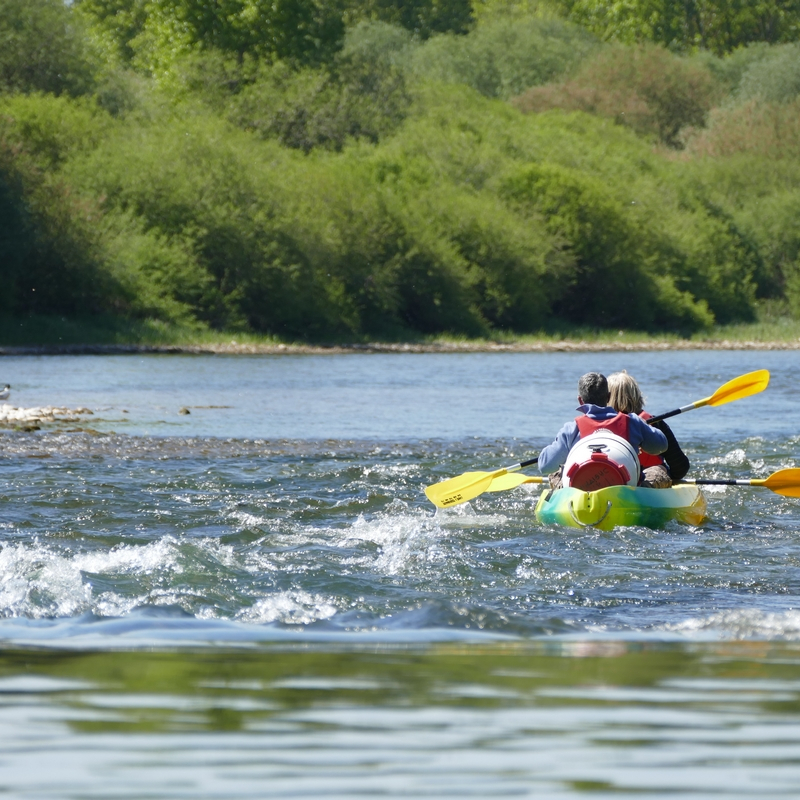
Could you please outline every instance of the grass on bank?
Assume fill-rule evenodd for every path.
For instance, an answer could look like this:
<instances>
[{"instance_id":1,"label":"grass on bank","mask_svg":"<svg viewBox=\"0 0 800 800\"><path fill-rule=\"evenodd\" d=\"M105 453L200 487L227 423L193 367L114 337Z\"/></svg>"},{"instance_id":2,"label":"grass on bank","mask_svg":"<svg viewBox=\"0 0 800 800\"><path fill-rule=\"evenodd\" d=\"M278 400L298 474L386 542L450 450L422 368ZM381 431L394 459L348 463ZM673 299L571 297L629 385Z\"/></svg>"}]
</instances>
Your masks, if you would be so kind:
<instances>
[{"instance_id":1,"label":"grass on bank","mask_svg":"<svg viewBox=\"0 0 800 800\"><path fill-rule=\"evenodd\" d=\"M151 319L135 320L112 316L71 317L43 315L31 315L23 317L0 317L0 347L41 346L118 345L164 346L241 345L315 344L330 345L364 344L364 341L335 341L301 342L238 331L216 331L200 325L180 324ZM414 344L480 344L493 343L531 345L561 342L624 346L645 343L692 342L696 343L743 342L794 344L800 347L800 320L791 317L782 303L768 302L759 304L756 322L716 326L686 338L675 334L652 334L628 330L608 330L571 326L554 326L536 333L523 335L499 331L489 339L475 339L459 336L418 337L407 341Z\"/></svg>"},{"instance_id":2,"label":"grass on bank","mask_svg":"<svg viewBox=\"0 0 800 800\"><path fill-rule=\"evenodd\" d=\"M199 325L183 324L152 319L135 320L107 315L72 317L45 315L30 315L23 317L0 317L0 347L79 345L134 345L157 346L185 346L211 344L278 344L280 340L270 337L239 332L219 332Z\"/></svg>"}]
</instances>

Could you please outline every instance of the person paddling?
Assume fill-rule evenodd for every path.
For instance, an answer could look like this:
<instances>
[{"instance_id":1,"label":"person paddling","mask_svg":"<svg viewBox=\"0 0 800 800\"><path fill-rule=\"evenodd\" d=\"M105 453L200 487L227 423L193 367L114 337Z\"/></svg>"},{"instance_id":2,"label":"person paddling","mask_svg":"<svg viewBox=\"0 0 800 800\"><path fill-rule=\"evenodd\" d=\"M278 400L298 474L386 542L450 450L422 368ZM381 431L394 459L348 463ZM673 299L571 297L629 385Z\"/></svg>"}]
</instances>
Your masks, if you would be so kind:
<instances>
[{"instance_id":1,"label":"person paddling","mask_svg":"<svg viewBox=\"0 0 800 800\"><path fill-rule=\"evenodd\" d=\"M682 450L673 433L665 421L661 420L651 426L663 432L669 445L666 450L658 456L640 451L639 458L643 473L642 485L653 488L669 488L673 483L682 479L690 469L690 462ZM638 415L646 421L652 416L644 410L644 399L637 381L624 370L613 374L607 378L610 394L609 405L619 412Z\"/></svg>"},{"instance_id":2,"label":"person paddling","mask_svg":"<svg viewBox=\"0 0 800 800\"><path fill-rule=\"evenodd\" d=\"M574 445L581 439L599 431L606 431L615 434L630 443L635 450L642 449L645 453L658 454L664 452L668 446L667 438L663 432L649 425L636 414L620 412L609 406L609 391L607 379L601 373L589 372L580 377L578 384L578 410L582 415L567 423L560 429L554 441L539 453L538 466L541 473L548 476L551 488L556 489L562 487L562 476L561 471Z\"/></svg>"}]
</instances>

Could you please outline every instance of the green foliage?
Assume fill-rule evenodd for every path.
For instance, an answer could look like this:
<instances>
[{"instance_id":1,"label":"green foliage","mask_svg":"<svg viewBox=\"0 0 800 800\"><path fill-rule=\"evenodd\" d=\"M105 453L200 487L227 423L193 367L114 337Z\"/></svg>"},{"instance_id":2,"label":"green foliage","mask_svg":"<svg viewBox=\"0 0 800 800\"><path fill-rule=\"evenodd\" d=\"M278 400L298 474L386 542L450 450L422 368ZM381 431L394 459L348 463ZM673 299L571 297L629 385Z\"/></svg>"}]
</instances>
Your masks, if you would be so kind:
<instances>
[{"instance_id":1,"label":"green foliage","mask_svg":"<svg viewBox=\"0 0 800 800\"><path fill-rule=\"evenodd\" d=\"M726 209L726 213L760 260L753 275L758 297L775 300L790 299L789 308L796 318L800 318L798 267L800 260L796 221L800 194L800 162L796 159L775 158L756 151L735 153L723 158L699 159L693 164L691 179L716 207Z\"/></svg>"},{"instance_id":2,"label":"green foliage","mask_svg":"<svg viewBox=\"0 0 800 800\"><path fill-rule=\"evenodd\" d=\"M800 3L794 0L656 0L556 0L559 7L573 20L593 31L604 39L613 39L630 44L645 41L658 43L675 50L684 51L701 48L720 55L752 42L764 42L775 43L795 40L800 32Z\"/></svg>"},{"instance_id":3,"label":"green foliage","mask_svg":"<svg viewBox=\"0 0 800 800\"><path fill-rule=\"evenodd\" d=\"M472 87L486 96L508 98L521 92L528 87L542 84L552 80L571 70L597 48L596 40L579 27L559 19L530 17L520 19L506 16L499 16L480 25L468 37L440 36L429 40L414 53L412 70L416 76L448 83L462 83Z\"/></svg>"},{"instance_id":4,"label":"green foliage","mask_svg":"<svg viewBox=\"0 0 800 800\"><path fill-rule=\"evenodd\" d=\"M168 84L174 64L189 54L211 49L242 59L245 54L268 60L285 60L298 64L320 64L339 49L344 30L343 10L338 4L314 0L223 0L211 3L200 0L78 0L78 11L91 23L95 36L111 60L118 59Z\"/></svg>"},{"instance_id":5,"label":"green foliage","mask_svg":"<svg viewBox=\"0 0 800 800\"><path fill-rule=\"evenodd\" d=\"M744 101L755 99L778 103L793 100L800 95L800 45L794 43L776 47L750 66L743 74L736 93L738 99Z\"/></svg>"},{"instance_id":6,"label":"green foliage","mask_svg":"<svg viewBox=\"0 0 800 800\"><path fill-rule=\"evenodd\" d=\"M383 23L364 23L349 31L342 48L330 65L322 69L297 71L282 62L271 65L259 64L251 76L239 72L240 91L225 98L218 97L218 106L227 110L228 117L237 125L266 137L275 137L287 146L307 152L318 145L339 151L349 139L364 139L375 142L395 130L405 117L411 100L406 88L404 65L411 45L410 35L401 28Z\"/></svg>"},{"instance_id":7,"label":"green foliage","mask_svg":"<svg viewBox=\"0 0 800 800\"><path fill-rule=\"evenodd\" d=\"M230 0L84 0L63 10L69 20L89 19L104 65L94 74L93 97L72 98L65 88L0 95L0 265L4 314L116 314L191 329L252 331L293 339L405 339L423 335L492 336L572 325L692 333L713 323L752 319L760 297L800 311L800 272L794 224L800 192L800 100L795 96L796 46L753 45L724 56L680 57L662 47L608 45L535 3L496 0L473 19L459 2L421 3ZM527 115L499 100L526 89ZM652 147L654 139L677 148L688 143L683 153Z\"/></svg>"},{"instance_id":8,"label":"green foliage","mask_svg":"<svg viewBox=\"0 0 800 800\"><path fill-rule=\"evenodd\" d=\"M251 327L292 336L337 330L348 309L337 302L337 287L328 285L311 267L295 236L290 215L291 199L284 185L294 169L291 159L275 145L256 149L254 141L206 115L185 108L178 116L160 119L111 139L90 156L71 165L70 178L94 194L105 196L105 210L141 218L145 231L181 249L179 257L169 250L156 267L161 285L170 289L175 300L188 306L197 319L221 328ZM173 274L175 262L181 274Z\"/></svg>"},{"instance_id":9,"label":"green foliage","mask_svg":"<svg viewBox=\"0 0 800 800\"><path fill-rule=\"evenodd\" d=\"M557 6L550 0L473 0L472 11L476 23L481 24L499 17L526 18L537 16L551 18L558 15Z\"/></svg>"},{"instance_id":10,"label":"green foliage","mask_svg":"<svg viewBox=\"0 0 800 800\"><path fill-rule=\"evenodd\" d=\"M344 0L345 11L344 20L348 26L365 21L378 21L401 26L423 40L436 34L450 32L458 34L466 33L473 23L472 3L468 0Z\"/></svg>"},{"instance_id":11,"label":"green foliage","mask_svg":"<svg viewBox=\"0 0 800 800\"><path fill-rule=\"evenodd\" d=\"M107 64L130 63L135 55L133 44L144 29L147 18L147 9L149 0L74 0L73 5L79 18L85 21L104 55Z\"/></svg>"},{"instance_id":12,"label":"green foliage","mask_svg":"<svg viewBox=\"0 0 800 800\"><path fill-rule=\"evenodd\" d=\"M623 326L646 330L653 327L692 330L709 324L713 321L704 302L695 302L690 292L681 292L667 274L652 269L655 252L660 244L647 242L645 231L637 230L619 202L609 194L602 182L567 168L553 165L537 165L524 168L505 182L504 191L514 202L530 205L546 218L548 227L567 241L576 258L577 268L570 290L555 309L573 322L597 324L606 327Z\"/></svg>"},{"instance_id":13,"label":"green foliage","mask_svg":"<svg viewBox=\"0 0 800 800\"><path fill-rule=\"evenodd\" d=\"M57 169L69 158L95 147L110 130L113 121L90 99L71 100L64 96L56 97L40 94L24 95L0 96L0 127L7 142L12 142L25 150L28 157L34 160L38 167L47 171Z\"/></svg>"},{"instance_id":14,"label":"green foliage","mask_svg":"<svg viewBox=\"0 0 800 800\"><path fill-rule=\"evenodd\" d=\"M39 312L44 313L84 313L115 305L118 295L112 280L101 263L92 229L94 220L93 208L74 197L66 185L42 172L20 148L11 144L0 133L0 276L3 286L0 302L5 313Z\"/></svg>"},{"instance_id":15,"label":"green foliage","mask_svg":"<svg viewBox=\"0 0 800 800\"><path fill-rule=\"evenodd\" d=\"M222 0L212 3L201 0L77 0L79 13L90 22L96 38L110 60L117 59L169 84L174 65L191 53L215 50L241 61L246 55L266 62L285 61L292 65L317 66L328 63L341 48L346 27L356 27L359 23L376 22L401 27L423 39L440 32L465 33L473 22L470 0L415 0L408 2L393 0L340 0L334 3L323 0Z\"/></svg>"},{"instance_id":16,"label":"green foliage","mask_svg":"<svg viewBox=\"0 0 800 800\"><path fill-rule=\"evenodd\" d=\"M734 93L738 88L744 74L748 71L750 67L769 55L775 47L763 42L757 42L738 47L730 53L722 56L718 56L706 50L699 51L691 56L691 60L704 66L714 77L727 94Z\"/></svg>"},{"instance_id":17,"label":"green foliage","mask_svg":"<svg viewBox=\"0 0 800 800\"><path fill-rule=\"evenodd\" d=\"M74 15L61 0L0 0L0 91L33 92L38 91L77 96L91 91L94 84L97 65L82 29Z\"/></svg>"},{"instance_id":18,"label":"green foliage","mask_svg":"<svg viewBox=\"0 0 800 800\"><path fill-rule=\"evenodd\" d=\"M721 88L703 64L682 59L657 46L629 47L615 46L604 50L588 61L574 77L564 82L532 88L515 100L515 105L525 112L537 112L551 108L586 111L615 119L617 123L629 126L642 135L654 137L670 147L682 147L681 130L687 127L702 127L711 108L721 95Z\"/></svg>"}]
</instances>

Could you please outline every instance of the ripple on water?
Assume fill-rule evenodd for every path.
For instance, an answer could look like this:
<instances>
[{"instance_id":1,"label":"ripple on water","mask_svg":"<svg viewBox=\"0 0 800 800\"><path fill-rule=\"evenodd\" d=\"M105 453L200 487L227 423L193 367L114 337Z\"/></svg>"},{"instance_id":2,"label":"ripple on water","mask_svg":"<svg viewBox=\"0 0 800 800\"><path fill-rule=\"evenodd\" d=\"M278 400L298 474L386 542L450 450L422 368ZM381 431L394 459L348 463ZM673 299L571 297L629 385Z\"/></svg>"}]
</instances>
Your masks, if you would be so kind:
<instances>
[{"instance_id":1,"label":"ripple on water","mask_svg":"<svg viewBox=\"0 0 800 800\"><path fill-rule=\"evenodd\" d=\"M275 441L52 433L33 435L5 435L2 463L6 463L6 514L0 529L0 613L8 618L44 619L92 614L97 617L123 616L143 608L173 608L190 617L276 628L393 629L421 630L434 626L524 637L571 631L677 636L712 635L729 638L730 614L744 608L755 615L736 629L747 636L782 635L773 603L800 589L799 502L762 489L708 487L709 521L697 529L672 524L660 531L631 528L606 533L539 527L532 514L540 487L483 495L455 509L435 510L421 492L427 482L474 468L477 456L489 466L519 458L525 451L513 442L472 440L466 446L435 441L406 443ZM688 448L698 477L766 474L786 465L785 443L756 436L747 440ZM791 635L793 619L786 617L786 634Z\"/></svg>"}]
</instances>

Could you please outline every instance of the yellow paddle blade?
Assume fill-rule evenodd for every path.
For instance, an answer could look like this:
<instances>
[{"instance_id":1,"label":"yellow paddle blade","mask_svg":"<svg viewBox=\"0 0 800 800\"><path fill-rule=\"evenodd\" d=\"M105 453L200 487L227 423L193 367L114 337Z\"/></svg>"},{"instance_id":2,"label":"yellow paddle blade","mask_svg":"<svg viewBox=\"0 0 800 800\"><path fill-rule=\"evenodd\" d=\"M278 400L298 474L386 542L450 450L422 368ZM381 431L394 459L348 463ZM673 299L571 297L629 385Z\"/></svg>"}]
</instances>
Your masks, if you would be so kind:
<instances>
[{"instance_id":1,"label":"yellow paddle blade","mask_svg":"<svg viewBox=\"0 0 800 800\"><path fill-rule=\"evenodd\" d=\"M778 494L790 497L800 497L800 468L788 468L777 471L765 479L754 479L750 481L751 485L759 486L763 486Z\"/></svg>"},{"instance_id":2,"label":"yellow paddle blade","mask_svg":"<svg viewBox=\"0 0 800 800\"><path fill-rule=\"evenodd\" d=\"M426 487L425 493L429 500L438 507L445 508L464 503L485 492L495 478L507 473L506 468L492 472L469 472Z\"/></svg>"},{"instance_id":3,"label":"yellow paddle blade","mask_svg":"<svg viewBox=\"0 0 800 800\"><path fill-rule=\"evenodd\" d=\"M531 476L520 473L507 473L507 474L494 478L486 490L490 492L496 492L510 490L526 483L543 483L545 479L540 476Z\"/></svg>"},{"instance_id":4,"label":"yellow paddle blade","mask_svg":"<svg viewBox=\"0 0 800 800\"><path fill-rule=\"evenodd\" d=\"M693 404L696 408L707 405L712 406L717 406L754 395L766 389L770 378L769 370L758 370L738 377L729 381L715 391L713 395Z\"/></svg>"}]
</instances>

